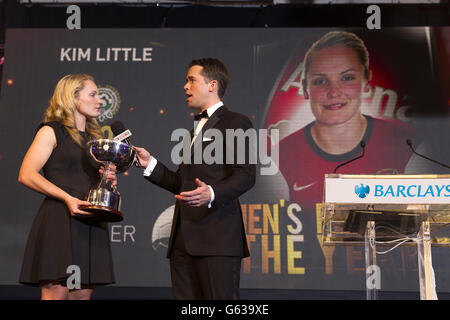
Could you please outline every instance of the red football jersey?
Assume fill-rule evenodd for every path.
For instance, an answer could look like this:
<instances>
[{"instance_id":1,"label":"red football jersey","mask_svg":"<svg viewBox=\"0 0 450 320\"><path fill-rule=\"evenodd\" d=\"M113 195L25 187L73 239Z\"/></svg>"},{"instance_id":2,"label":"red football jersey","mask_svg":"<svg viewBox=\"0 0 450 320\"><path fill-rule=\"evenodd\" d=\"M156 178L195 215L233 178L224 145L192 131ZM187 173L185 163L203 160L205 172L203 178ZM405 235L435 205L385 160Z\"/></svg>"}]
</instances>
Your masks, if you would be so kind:
<instances>
[{"instance_id":1,"label":"red football jersey","mask_svg":"<svg viewBox=\"0 0 450 320\"><path fill-rule=\"evenodd\" d=\"M333 173L336 166L361 154L363 150L359 144L352 150L344 154L336 155L329 154L320 149L314 141L311 134L311 128L314 122L282 139L279 144L279 168L289 187L290 202L295 202L302 206L305 212L314 213L315 204L322 202L324 182L324 174ZM354 174L388 174L393 172L403 173L412 153L405 141L409 138L413 139L413 131L409 126L393 121L376 119L366 115L367 127L363 139L366 144L365 156L338 169L337 173Z\"/></svg>"}]
</instances>

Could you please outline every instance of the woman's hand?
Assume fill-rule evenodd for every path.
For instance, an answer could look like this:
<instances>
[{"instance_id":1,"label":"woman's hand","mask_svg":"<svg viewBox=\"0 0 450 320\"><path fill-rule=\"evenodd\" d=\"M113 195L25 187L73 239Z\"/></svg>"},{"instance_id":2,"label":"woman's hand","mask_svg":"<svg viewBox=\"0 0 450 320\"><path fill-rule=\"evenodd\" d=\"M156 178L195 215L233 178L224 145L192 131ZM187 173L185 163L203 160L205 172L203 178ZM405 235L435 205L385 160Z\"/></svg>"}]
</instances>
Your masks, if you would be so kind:
<instances>
[{"instance_id":1,"label":"woman's hand","mask_svg":"<svg viewBox=\"0 0 450 320\"><path fill-rule=\"evenodd\" d=\"M81 200L77 198L70 196L68 196L65 200L66 205L69 209L71 216L84 215L91 215L91 213L83 210L79 209L80 206L85 205L91 205L91 203L87 201Z\"/></svg>"}]
</instances>

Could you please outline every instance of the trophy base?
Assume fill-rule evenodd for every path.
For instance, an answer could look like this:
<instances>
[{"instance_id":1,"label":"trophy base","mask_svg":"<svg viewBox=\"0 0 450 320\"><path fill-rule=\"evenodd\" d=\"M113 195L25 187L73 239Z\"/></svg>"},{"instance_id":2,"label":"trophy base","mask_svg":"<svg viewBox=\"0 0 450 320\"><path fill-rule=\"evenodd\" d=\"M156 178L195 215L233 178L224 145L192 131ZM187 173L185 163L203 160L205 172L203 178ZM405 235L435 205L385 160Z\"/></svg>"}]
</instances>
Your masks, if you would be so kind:
<instances>
[{"instance_id":1,"label":"trophy base","mask_svg":"<svg viewBox=\"0 0 450 320\"><path fill-rule=\"evenodd\" d=\"M99 187L101 188L91 189L88 196L87 201L91 203L90 205L86 205L80 206L81 210L90 212L90 215L83 215L80 217L95 221L112 222L117 222L123 220L122 213L118 210L120 210L121 202L120 194L118 192Z\"/></svg>"},{"instance_id":2,"label":"trophy base","mask_svg":"<svg viewBox=\"0 0 450 320\"><path fill-rule=\"evenodd\" d=\"M87 218L85 219L107 222L118 222L123 220L123 217L121 212L109 207L102 206L96 205L83 205L85 206L80 206L80 209L91 213L90 215L80 215L77 217Z\"/></svg>"}]
</instances>

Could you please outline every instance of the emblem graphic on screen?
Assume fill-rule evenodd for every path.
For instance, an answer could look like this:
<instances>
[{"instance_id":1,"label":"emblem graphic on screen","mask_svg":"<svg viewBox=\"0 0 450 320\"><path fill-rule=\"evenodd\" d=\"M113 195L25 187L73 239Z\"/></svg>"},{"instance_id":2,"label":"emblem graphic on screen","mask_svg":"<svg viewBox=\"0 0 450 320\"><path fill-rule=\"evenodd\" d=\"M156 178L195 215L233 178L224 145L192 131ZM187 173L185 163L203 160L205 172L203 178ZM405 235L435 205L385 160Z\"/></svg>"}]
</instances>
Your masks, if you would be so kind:
<instances>
[{"instance_id":1,"label":"emblem graphic on screen","mask_svg":"<svg viewBox=\"0 0 450 320\"><path fill-rule=\"evenodd\" d=\"M358 197L363 198L364 198L369 194L370 190L369 186L367 185L360 184L355 186L355 192Z\"/></svg>"},{"instance_id":2,"label":"emblem graphic on screen","mask_svg":"<svg viewBox=\"0 0 450 320\"><path fill-rule=\"evenodd\" d=\"M171 228L175 205L172 205L163 211L157 219L154 224L152 232L152 245L155 252L159 247L163 247L167 248L170 236Z\"/></svg>"},{"instance_id":3,"label":"emblem graphic on screen","mask_svg":"<svg viewBox=\"0 0 450 320\"><path fill-rule=\"evenodd\" d=\"M118 91L110 85L106 85L106 86L98 88L99 92L99 96L102 102L100 109L100 114L97 119L99 122L103 122L106 120L112 119L113 117L118 111L120 107L120 96Z\"/></svg>"}]
</instances>

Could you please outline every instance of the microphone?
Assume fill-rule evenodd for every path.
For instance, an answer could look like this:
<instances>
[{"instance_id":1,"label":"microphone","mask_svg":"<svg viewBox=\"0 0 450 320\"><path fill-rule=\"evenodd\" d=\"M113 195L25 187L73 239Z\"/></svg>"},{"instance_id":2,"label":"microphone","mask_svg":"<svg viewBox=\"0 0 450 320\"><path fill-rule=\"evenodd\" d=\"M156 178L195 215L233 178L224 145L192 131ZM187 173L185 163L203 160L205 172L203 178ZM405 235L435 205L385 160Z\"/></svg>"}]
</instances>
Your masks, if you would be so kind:
<instances>
[{"instance_id":1,"label":"microphone","mask_svg":"<svg viewBox=\"0 0 450 320\"><path fill-rule=\"evenodd\" d=\"M413 153L423 158L433 162L442 166L446 168L450 169L450 166L449 166L445 164L430 158L424 155L420 154L416 152L414 147L413 146L412 141L409 139L407 139L406 142L408 146L409 146Z\"/></svg>"},{"instance_id":2,"label":"microphone","mask_svg":"<svg viewBox=\"0 0 450 320\"><path fill-rule=\"evenodd\" d=\"M362 149L362 154L356 157L338 165L334 170L334 173L336 173L337 169L354 161L361 158L365 155L365 148L366 144L365 141L361 140L360 145Z\"/></svg>"},{"instance_id":3,"label":"microphone","mask_svg":"<svg viewBox=\"0 0 450 320\"><path fill-rule=\"evenodd\" d=\"M115 140L123 141L132 147L132 145L129 138L132 134L130 130L126 129L124 125L121 121L116 121L110 125L112 131L115 136L114 139ZM134 163L135 166L139 168L141 165L138 158L136 156Z\"/></svg>"}]
</instances>

